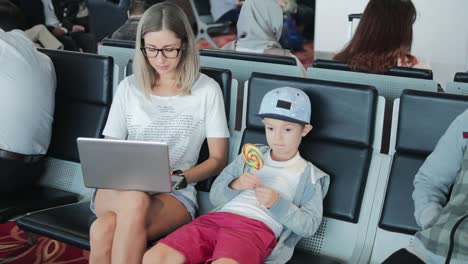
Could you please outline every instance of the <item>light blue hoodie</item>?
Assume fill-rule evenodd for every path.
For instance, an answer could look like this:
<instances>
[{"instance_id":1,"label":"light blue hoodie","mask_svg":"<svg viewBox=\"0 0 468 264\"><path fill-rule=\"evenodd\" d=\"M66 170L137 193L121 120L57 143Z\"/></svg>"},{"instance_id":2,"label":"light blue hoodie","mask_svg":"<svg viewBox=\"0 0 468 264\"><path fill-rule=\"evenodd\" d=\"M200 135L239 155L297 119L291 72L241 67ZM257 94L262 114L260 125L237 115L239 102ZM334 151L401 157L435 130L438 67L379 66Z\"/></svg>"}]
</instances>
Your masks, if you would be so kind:
<instances>
[{"instance_id":1,"label":"light blue hoodie","mask_svg":"<svg viewBox=\"0 0 468 264\"><path fill-rule=\"evenodd\" d=\"M268 210L275 220L283 224L284 228L278 239L277 244L265 263L286 263L292 256L295 246L302 237L308 237L313 236L322 221L323 209L322 201L328 190L330 179L328 175L309 162L307 166L300 178L293 201L290 201L280 196L279 200ZM210 191L210 199L214 206L218 208L231 200L242 191L232 189L228 186L232 181L240 177L244 172L249 170L242 159L240 155L232 163L227 166L217 178L213 184ZM266 153L271 149L267 146L260 146L261 153Z\"/></svg>"}]
</instances>

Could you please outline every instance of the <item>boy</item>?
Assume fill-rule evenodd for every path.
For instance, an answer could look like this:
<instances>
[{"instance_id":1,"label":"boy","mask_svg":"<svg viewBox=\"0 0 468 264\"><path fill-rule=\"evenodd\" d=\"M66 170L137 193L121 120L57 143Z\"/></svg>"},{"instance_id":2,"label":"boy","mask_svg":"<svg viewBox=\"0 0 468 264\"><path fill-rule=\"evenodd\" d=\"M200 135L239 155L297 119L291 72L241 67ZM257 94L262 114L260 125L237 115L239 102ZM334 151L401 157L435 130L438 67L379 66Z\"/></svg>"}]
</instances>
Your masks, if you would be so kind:
<instances>
[{"instance_id":1,"label":"boy","mask_svg":"<svg viewBox=\"0 0 468 264\"><path fill-rule=\"evenodd\" d=\"M302 90L285 87L275 89L267 93L263 98L258 115L263 119L268 146L260 146L264 159L264 167L255 172L248 169L240 156L223 170L212 186L210 196L212 203L217 206L216 210L198 218L163 239L145 255L143 263L198 263L202 262L227 263L286 263L291 257L295 246L301 237L312 236L320 225L322 218L322 201L328 189L329 176L301 157L298 150L301 141L312 129L310 122L311 110L309 98Z\"/></svg>"}]
</instances>

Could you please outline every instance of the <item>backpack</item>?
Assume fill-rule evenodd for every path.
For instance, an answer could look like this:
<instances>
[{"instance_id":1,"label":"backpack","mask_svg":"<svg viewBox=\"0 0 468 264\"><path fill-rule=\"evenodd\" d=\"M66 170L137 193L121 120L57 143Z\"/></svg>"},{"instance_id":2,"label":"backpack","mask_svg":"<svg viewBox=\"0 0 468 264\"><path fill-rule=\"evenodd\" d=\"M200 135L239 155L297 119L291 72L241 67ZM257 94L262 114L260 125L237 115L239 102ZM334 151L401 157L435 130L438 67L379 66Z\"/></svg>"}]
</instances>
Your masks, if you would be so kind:
<instances>
[{"instance_id":1,"label":"backpack","mask_svg":"<svg viewBox=\"0 0 468 264\"><path fill-rule=\"evenodd\" d=\"M282 35L279 42L281 45L283 49L288 49L292 51L297 51L302 50L304 39L301 33L297 30L295 21L291 15L287 15L284 17L283 24Z\"/></svg>"}]
</instances>

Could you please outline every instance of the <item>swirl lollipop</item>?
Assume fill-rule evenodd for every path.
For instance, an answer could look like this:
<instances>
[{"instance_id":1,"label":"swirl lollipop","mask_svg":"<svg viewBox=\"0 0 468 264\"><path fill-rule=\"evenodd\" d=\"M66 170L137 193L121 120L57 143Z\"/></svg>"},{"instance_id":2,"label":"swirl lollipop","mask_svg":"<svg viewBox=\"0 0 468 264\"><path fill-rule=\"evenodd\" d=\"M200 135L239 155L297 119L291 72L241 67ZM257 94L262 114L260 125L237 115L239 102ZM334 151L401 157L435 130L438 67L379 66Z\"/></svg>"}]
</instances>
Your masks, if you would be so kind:
<instances>
[{"instance_id":1,"label":"swirl lollipop","mask_svg":"<svg viewBox=\"0 0 468 264\"><path fill-rule=\"evenodd\" d=\"M259 170L263 167L264 163L262 156L262 152L255 145L251 144L245 144L242 149L242 157L244 161L247 165L253 169L258 171Z\"/></svg>"}]
</instances>

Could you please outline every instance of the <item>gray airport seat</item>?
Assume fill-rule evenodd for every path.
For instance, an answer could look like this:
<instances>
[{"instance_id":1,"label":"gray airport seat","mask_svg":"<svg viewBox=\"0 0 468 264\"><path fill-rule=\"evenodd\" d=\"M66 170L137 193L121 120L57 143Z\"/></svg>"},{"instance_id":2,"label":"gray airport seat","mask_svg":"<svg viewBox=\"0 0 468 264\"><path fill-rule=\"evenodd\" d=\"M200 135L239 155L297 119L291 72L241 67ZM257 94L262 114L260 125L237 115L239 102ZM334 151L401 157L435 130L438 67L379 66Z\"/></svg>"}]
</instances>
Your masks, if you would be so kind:
<instances>
[{"instance_id":1,"label":"gray airport seat","mask_svg":"<svg viewBox=\"0 0 468 264\"><path fill-rule=\"evenodd\" d=\"M457 72L454 77L454 81L452 82L447 83L446 88L446 92L449 93L463 95L468 95L468 72Z\"/></svg>"},{"instance_id":2,"label":"gray airport seat","mask_svg":"<svg viewBox=\"0 0 468 264\"><path fill-rule=\"evenodd\" d=\"M383 111L384 100L379 100L375 88L364 85L337 83L274 75L254 73L249 81L247 103L248 114L246 128L243 134L242 143L266 143L263 124L257 114L261 100L266 92L278 87L288 86L301 89L309 95L312 105L312 116L311 123L314 127L312 135L306 137L301 145L301 155L312 162L331 176L330 190L324 202L324 218L321 225L313 237L302 239L298 245L294 256L290 263L345 263L360 263L360 256L363 249L365 235L370 217L375 187L380 170L380 154L374 152L374 140L382 135L375 133L377 125L382 123L377 120L382 118ZM204 211L212 209L207 197L199 197L200 204L205 205ZM355 105L362 106L356 109Z\"/></svg>"},{"instance_id":3,"label":"gray airport seat","mask_svg":"<svg viewBox=\"0 0 468 264\"><path fill-rule=\"evenodd\" d=\"M116 81L114 85L114 93L117 86L120 82L125 76L125 68L129 60L133 59L135 51L135 42L133 41L118 40L106 38L102 40L101 45L98 45L98 54L113 57L115 65L118 70Z\"/></svg>"},{"instance_id":4,"label":"gray airport seat","mask_svg":"<svg viewBox=\"0 0 468 264\"><path fill-rule=\"evenodd\" d=\"M441 93L410 90L405 90L400 97L394 104L390 153L387 160L382 166L383 170L389 173L382 173L375 191L376 195L372 210L373 214L369 226L367 242L367 249L363 255L363 263L380 263L394 252L409 245L415 232L419 230L414 218L414 204L411 196L414 189L413 181L416 174L428 155L432 152L440 138L454 119L468 108L468 97Z\"/></svg>"},{"instance_id":5,"label":"gray airport seat","mask_svg":"<svg viewBox=\"0 0 468 264\"><path fill-rule=\"evenodd\" d=\"M307 69L307 78L333 81L349 83L365 84L374 86L378 91L379 95L384 96L386 100L383 143L381 148L383 153L388 153L389 135L391 120L392 104L394 99L399 97L401 93L404 89L410 89L437 92L437 83L432 80L432 71L412 68L396 67L383 74L376 74L352 71L349 65L338 61L322 60L315 60L313 67Z\"/></svg>"},{"instance_id":6,"label":"gray airport seat","mask_svg":"<svg viewBox=\"0 0 468 264\"><path fill-rule=\"evenodd\" d=\"M222 23L215 23L211 14L210 8L210 4L209 0L188 0L190 3L195 20L197 29L196 38L196 43L201 39L207 40L213 48L219 48L215 42L210 35L210 31L215 30L223 30L229 28L230 24L226 22Z\"/></svg>"}]
</instances>

